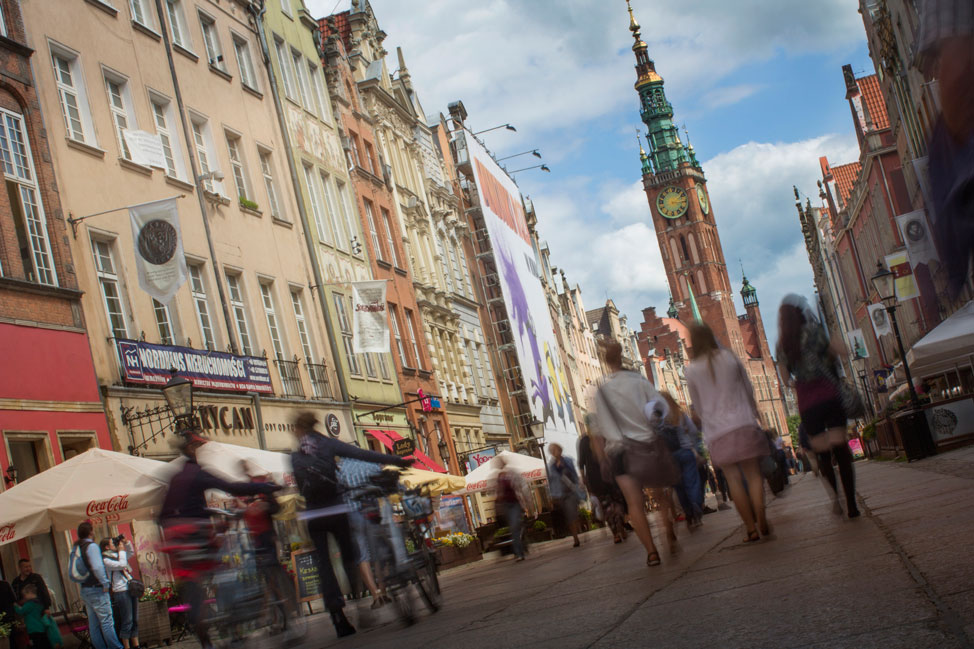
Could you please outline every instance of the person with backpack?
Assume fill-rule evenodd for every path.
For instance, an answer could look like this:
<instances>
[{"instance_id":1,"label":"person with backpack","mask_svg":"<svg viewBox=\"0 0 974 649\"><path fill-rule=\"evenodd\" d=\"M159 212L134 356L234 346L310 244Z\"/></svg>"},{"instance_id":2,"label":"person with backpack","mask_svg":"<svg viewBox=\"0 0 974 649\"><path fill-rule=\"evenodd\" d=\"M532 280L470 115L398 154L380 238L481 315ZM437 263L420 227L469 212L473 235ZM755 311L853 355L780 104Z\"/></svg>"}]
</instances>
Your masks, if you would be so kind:
<instances>
[{"instance_id":1,"label":"person with backpack","mask_svg":"<svg viewBox=\"0 0 974 649\"><path fill-rule=\"evenodd\" d=\"M78 539L72 548L69 563L69 575L72 581L80 584L81 597L87 611L89 632L94 649L123 649L115 631L111 600L109 594L111 585L99 546L91 540L93 527L90 521L83 521L77 528Z\"/></svg>"},{"instance_id":2,"label":"person with backpack","mask_svg":"<svg viewBox=\"0 0 974 649\"><path fill-rule=\"evenodd\" d=\"M299 491L305 499L307 510L319 510L308 517L308 532L316 548L321 589L325 607L329 612L338 637L343 637L354 634L356 630L344 613L345 599L332 567L328 541L329 533L333 536L339 547L345 573L351 583L352 592L357 592L356 550L352 537L347 514L348 509L343 500L337 474L337 457L346 457L379 464L394 465L404 468L411 466L412 460L396 456L365 450L319 433L315 428L318 418L312 411L299 413L294 422L294 431L300 447L291 453L292 467Z\"/></svg>"}]
</instances>

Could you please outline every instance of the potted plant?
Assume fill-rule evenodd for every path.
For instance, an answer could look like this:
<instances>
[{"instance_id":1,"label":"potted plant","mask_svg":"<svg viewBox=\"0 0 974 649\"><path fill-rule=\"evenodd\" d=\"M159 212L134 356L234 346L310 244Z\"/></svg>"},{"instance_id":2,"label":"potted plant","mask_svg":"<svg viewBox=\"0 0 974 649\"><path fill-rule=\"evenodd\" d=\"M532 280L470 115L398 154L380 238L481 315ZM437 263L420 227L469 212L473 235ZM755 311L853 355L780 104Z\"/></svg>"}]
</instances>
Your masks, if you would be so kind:
<instances>
[{"instance_id":1,"label":"potted plant","mask_svg":"<svg viewBox=\"0 0 974 649\"><path fill-rule=\"evenodd\" d=\"M175 599L177 594L174 585L157 583L153 586L147 586L139 601L138 610L139 638L145 644L169 643L172 637L170 625L169 611L170 601Z\"/></svg>"},{"instance_id":2,"label":"potted plant","mask_svg":"<svg viewBox=\"0 0 974 649\"><path fill-rule=\"evenodd\" d=\"M12 620L9 620L5 614L0 613L0 649L9 649L10 645L10 636L12 632L13 625Z\"/></svg>"}]
</instances>

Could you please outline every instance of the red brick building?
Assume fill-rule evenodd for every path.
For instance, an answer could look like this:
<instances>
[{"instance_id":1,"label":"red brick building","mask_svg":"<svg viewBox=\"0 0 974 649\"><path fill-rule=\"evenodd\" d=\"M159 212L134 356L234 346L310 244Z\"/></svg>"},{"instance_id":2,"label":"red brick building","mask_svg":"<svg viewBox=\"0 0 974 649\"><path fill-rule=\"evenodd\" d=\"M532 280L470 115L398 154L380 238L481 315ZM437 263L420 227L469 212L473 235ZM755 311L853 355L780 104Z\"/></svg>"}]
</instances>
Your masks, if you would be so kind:
<instances>
[{"instance_id":1,"label":"red brick building","mask_svg":"<svg viewBox=\"0 0 974 649\"><path fill-rule=\"evenodd\" d=\"M0 0L0 157L6 189L0 193L0 357L3 363L0 381L0 491L92 447L112 448L95 375L67 237L72 236L62 211L31 68L32 49L28 47L19 3L15 0ZM40 535L0 548L1 573L6 580L13 577L19 557L31 557L36 572L43 573L62 606L67 578L61 574L59 558L67 555L67 536L61 532ZM5 532L0 518L0 537Z\"/></svg>"}]
</instances>

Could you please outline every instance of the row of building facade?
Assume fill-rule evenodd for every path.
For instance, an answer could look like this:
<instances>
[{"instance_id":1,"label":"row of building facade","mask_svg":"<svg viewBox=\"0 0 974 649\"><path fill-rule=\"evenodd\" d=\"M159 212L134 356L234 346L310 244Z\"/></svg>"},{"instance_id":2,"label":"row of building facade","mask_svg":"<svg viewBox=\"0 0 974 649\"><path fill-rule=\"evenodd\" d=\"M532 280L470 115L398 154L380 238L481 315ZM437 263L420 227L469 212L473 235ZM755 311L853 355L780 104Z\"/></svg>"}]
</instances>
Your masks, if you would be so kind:
<instances>
[{"instance_id":1,"label":"row of building facade","mask_svg":"<svg viewBox=\"0 0 974 649\"><path fill-rule=\"evenodd\" d=\"M937 218L931 197L929 144L940 113L940 90L937 79L919 68L918 46L922 15L920 3L903 0L861 0L860 6L875 72L857 76L848 64L842 70L851 117L861 152L856 161L819 160L822 175L816 197L804 198L795 189L796 205L815 279L821 313L833 337L842 341L848 352L843 359L846 375L855 380L866 401L869 420L877 420L878 445L891 450L904 445L893 427L883 422L885 415L903 407L910 398L899 346L871 279L880 270L888 268L897 275L897 324L909 362L911 348L974 298L970 274L961 286L949 287L942 242L934 236ZM913 379L922 401L955 410L964 406L974 389L974 350L959 351L947 365L914 365ZM961 416L961 425L938 431L931 407L927 410L935 441L943 443L974 434L969 417Z\"/></svg>"},{"instance_id":2,"label":"row of building facade","mask_svg":"<svg viewBox=\"0 0 974 649\"><path fill-rule=\"evenodd\" d=\"M177 350L201 352L247 363L265 373L266 384L244 389L197 390L198 422L211 439L269 450L289 450L293 417L312 408L329 434L366 447L390 452L396 439L410 437L427 469L464 474L474 452L511 448L538 453L536 421L501 300L470 163L456 158L457 133L470 137L462 102L444 112L424 112L401 50L390 73L383 32L368 2L356 0L349 11L318 19L298 0L76 0L60 3L0 0L0 151L9 201L0 201L0 344L7 367L0 375L0 469L5 489L94 446L160 459L172 458L172 418L156 385L132 370L132 349L148 358ZM627 328L594 325L582 302L581 290L550 265L531 201L525 201L529 231L558 345L555 397L572 422L585 421L588 395L603 373L595 345L601 335L622 339L637 367L635 338ZM176 202L188 279L168 305L156 300L139 287L128 207L168 198ZM386 281L391 353L354 353L351 282ZM4 575L13 575L18 556L31 556L39 572L60 575L69 539L60 532L0 548ZM129 137L139 130L156 136L164 166L145 164ZM479 496L464 503L475 526L492 514ZM64 598L63 574L54 594Z\"/></svg>"}]
</instances>

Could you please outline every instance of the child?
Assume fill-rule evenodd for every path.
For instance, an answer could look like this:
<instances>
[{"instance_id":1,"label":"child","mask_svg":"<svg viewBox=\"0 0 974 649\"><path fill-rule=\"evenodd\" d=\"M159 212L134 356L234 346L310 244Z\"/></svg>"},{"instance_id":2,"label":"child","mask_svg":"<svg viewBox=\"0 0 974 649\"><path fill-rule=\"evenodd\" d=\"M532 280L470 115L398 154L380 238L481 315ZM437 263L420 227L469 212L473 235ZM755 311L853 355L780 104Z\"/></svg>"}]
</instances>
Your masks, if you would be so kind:
<instances>
[{"instance_id":1,"label":"child","mask_svg":"<svg viewBox=\"0 0 974 649\"><path fill-rule=\"evenodd\" d=\"M47 626L44 620L44 605L39 601L35 584L26 584L22 589L22 604L14 607L17 614L22 616L30 639L31 645L34 649L53 649L47 634Z\"/></svg>"}]
</instances>

